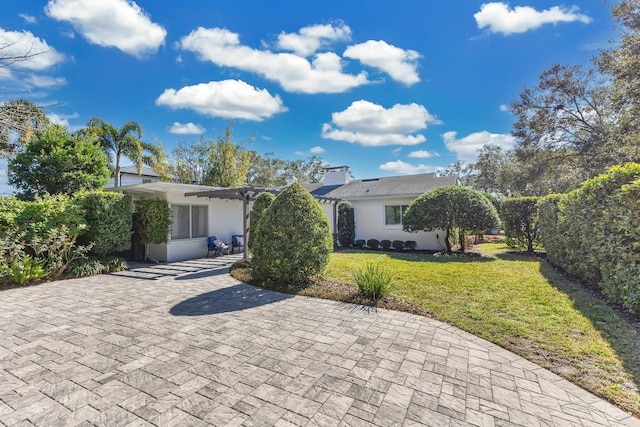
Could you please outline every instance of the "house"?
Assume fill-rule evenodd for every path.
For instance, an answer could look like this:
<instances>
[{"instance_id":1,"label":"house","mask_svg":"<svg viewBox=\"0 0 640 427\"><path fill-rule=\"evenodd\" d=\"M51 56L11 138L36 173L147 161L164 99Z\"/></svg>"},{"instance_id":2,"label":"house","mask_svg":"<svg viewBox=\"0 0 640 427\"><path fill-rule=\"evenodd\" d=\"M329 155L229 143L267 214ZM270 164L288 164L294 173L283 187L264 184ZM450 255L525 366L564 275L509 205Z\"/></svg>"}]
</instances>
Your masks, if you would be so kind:
<instances>
[{"instance_id":1,"label":"house","mask_svg":"<svg viewBox=\"0 0 640 427\"><path fill-rule=\"evenodd\" d=\"M168 201L171 206L173 221L170 238L167 244L150 245L150 256L160 261L174 261L204 257L207 253L206 236L214 235L219 239L229 243L233 234L245 234L252 202L256 195L263 191L279 192L283 188L259 189L249 187L237 188L222 188L155 181L156 182L136 183L109 189L132 195L133 199L158 197ZM321 203L335 233L337 217L337 203L341 200L348 200L354 208L356 231L356 239L365 239L416 241L418 249L438 250L443 248L442 233L430 232L407 233L402 230L402 214L411 202L426 191L440 186L457 185L456 177L438 177L434 173L352 180L347 166L325 168L324 182L304 185Z\"/></svg>"},{"instance_id":2,"label":"house","mask_svg":"<svg viewBox=\"0 0 640 427\"><path fill-rule=\"evenodd\" d=\"M138 174L138 168L134 165L125 166L120 168L120 186L157 182L160 181L160 175L152 168L146 167L142 167L141 174ZM114 187L115 183L114 184L115 179L111 178L105 187L106 188Z\"/></svg>"}]
</instances>

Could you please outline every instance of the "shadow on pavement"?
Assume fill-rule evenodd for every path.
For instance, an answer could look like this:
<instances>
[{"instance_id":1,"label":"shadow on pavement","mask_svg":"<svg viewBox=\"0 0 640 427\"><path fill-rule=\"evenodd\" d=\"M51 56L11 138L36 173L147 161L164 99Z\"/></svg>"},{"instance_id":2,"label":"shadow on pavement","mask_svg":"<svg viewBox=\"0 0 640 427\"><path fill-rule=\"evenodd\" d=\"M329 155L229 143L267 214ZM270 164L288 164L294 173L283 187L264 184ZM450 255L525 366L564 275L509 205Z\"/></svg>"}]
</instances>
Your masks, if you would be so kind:
<instances>
[{"instance_id":1,"label":"shadow on pavement","mask_svg":"<svg viewBox=\"0 0 640 427\"><path fill-rule=\"evenodd\" d=\"M293 295L279 293L252 286L247 284L239 284L203 294L178 303L170 309L170 313L175 316L196 316L238 311L269 304L292 298Z\"/></svg>"}]
</instances>

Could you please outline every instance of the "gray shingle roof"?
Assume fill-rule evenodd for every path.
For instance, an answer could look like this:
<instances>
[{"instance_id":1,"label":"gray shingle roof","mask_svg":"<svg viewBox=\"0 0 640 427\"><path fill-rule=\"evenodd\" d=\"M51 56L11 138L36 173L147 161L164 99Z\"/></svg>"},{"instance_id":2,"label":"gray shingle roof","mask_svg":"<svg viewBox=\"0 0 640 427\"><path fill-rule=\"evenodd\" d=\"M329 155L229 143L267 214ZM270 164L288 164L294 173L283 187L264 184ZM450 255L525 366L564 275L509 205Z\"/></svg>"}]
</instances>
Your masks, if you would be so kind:
<instances>
[{"instance_id":1,"label":"gray shingle roof","mask_svg":"<svg viewBox=\"0 0 640 427\"><path fill-rule=\"evenodd\" d=\"M434 173L401 176L383 177L370 179L354 180L342 185L324 186L320 183L305 186L313 195L320 196L333 197L343 199L355 199L389 197L400 197L404 196L413 197L420 195L427 191L441 186L456 185L458 178L451 176L443 177L439 177Z\"/></svg>"},{"instance_id":2,"label":"gray shingle roof","mask_svg":"<svg viewBox=\"0 0 640 427\"><path fill-rule=\"evenodd\" d=\"M134 165L127 165L129 166L125 166L121 167L120 172L123 173L138 175L137 167ZM140 175L145 176L158 177L160 176L154 169L147 167L142 166L142 174Z\"/></svg>"}]
</instances>

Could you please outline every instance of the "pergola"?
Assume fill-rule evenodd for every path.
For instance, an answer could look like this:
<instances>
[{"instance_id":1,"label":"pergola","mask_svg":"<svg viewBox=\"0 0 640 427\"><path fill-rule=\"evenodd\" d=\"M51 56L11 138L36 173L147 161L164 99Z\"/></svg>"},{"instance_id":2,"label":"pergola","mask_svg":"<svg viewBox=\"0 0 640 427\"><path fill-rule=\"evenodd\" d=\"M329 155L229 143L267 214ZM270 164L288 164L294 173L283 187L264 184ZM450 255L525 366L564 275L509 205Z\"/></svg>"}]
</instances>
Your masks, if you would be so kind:
<instances>
[{"instance_id":1,"label":"pergola","mask_svg":"<svg viewBox=\"0 0 640 427\"><path fill-rule=\"evenodd\" d=\"M224 188L185 193L185 197L191 196L224 199L229 200L241 200L243 212L243 232L244 236L248 236L249 204L252 201L262 192L269 192L275 195L279 194L284 189L274 189L258 188L247 186L248 187L230 188ZM337 198L313 195L320 203L333 205L334 230L337 230L337 205L342 199ZM243 258L248 260L248 242L246 238L243 250Z\"/></svg>"}]
</instances>

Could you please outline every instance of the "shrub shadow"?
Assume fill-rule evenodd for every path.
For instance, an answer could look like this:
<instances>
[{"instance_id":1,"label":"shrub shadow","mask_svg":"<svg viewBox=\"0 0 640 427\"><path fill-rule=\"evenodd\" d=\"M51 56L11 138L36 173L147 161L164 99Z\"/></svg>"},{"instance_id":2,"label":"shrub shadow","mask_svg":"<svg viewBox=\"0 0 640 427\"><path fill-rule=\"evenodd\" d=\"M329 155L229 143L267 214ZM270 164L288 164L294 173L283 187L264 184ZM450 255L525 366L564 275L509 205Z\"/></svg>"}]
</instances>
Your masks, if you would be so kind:
<instances>
[{"instance_id":1,"label":"shrub shadow","mask_svg":"<svg viewBox=\"0 0 640 427\"><path fill-rule=\"evenodd\" d=\"M293 297L293 295L285 294L272 291L246 284L242 283L199 295L188 299L177 304L170 309L170 314L177 316L198 316L231 312L243 310L274 303L288 299Z\"/></svg>"},{"instance_id":2,"label":"shrub shadow","mask_svg":"<svg viewBox=\"0 0 640 427\"><path fill-rule=\"evenodd\" d=\"M369 255L376 254L385 255L391 258L411 262L436 262L440 263L461 262L490 262L495 261L495 257L485 256L477 252L468 252L462 253L456 252L449 254L444 254L440 252L428 251L388 251L361 249L345 249L340 251L344 253L361 254L365 254Z\"/></svg>"}]
</instances>

